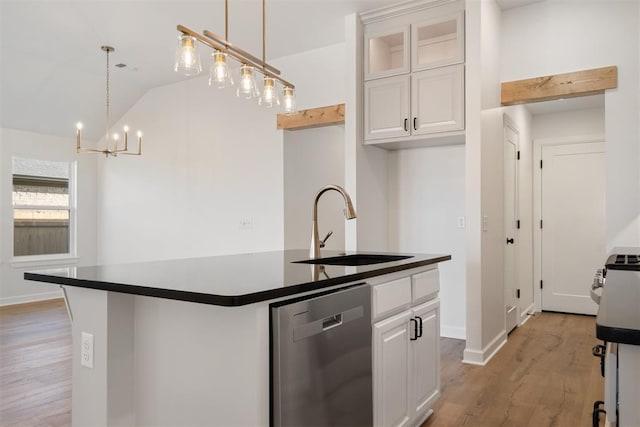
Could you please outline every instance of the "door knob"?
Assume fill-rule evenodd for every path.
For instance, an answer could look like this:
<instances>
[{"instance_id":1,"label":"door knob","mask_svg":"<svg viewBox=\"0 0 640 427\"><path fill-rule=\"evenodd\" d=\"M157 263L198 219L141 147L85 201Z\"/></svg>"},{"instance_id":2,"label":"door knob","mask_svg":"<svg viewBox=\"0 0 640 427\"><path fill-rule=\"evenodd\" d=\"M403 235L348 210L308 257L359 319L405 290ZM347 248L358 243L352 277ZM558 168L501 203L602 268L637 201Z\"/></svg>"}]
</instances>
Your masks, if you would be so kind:
<instances>
[{"instance_id":1,"label":"door knob","mask_svg":"<svg viewBox=\"0 0 640 427\"><path fill-rule=\"evenodd\" d=\"M514 238L507 238L506 241L507 244L514 244Z\"/></svg>"}]
</instances>

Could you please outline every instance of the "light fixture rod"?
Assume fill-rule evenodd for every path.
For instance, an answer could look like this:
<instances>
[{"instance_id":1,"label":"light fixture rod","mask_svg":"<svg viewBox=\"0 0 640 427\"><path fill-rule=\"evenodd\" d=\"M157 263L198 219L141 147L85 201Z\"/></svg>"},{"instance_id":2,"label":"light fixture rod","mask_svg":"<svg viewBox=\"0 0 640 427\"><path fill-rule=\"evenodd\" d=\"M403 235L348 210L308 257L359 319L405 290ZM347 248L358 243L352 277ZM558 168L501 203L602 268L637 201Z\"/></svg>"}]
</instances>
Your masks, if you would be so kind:
<instances>
[{"instance_id":1,"label":"light fixture rod","mask_svg":"<svg viewBox=\"0 0 640 427\"><path fill-rule=\"evenodd\" d=\"M249 58L244 57L240 54L225 47L224 42L210 37L213 34L205 30L205 34L209 33L207 38L192 30L182 25L178 25L177 30L182 33L186 34L195 38L202 43L212 48L227 54L240 62L259 68L261 73L278 81L285 86L295 89L294 85L275 74L262 67L263 62L257 59L257 62L249 60ZM269 70L274 67L269 66Z\"/></svg>"},{"instance_id":2,"label":"light fixture rod","mask_svg":"<svg viewBox=\"0 0 640 427\"><path fill-rule=\"evenodd\" d=\"M225 0L225 35L224 39L227 40L229 39L228 34L228 0Z\"/></svg>"},{"instance_id":3,"label":"light fixture rod","mask_svg":"<svg viewBox=\"0 0 640 427\"><path fill-rule=\"evenodd\" d=\"M277 75L281 74L280 70L272 66L240 48L237 47L221 37L207 30L203 30L203 34L207 37L225 46L229 50L234 52L243 57L247 61L251 62L259 68L267 69L272 73Z\"/></svg>"},{"instance_id":4,"label":"light fixture rod","mask_svg":"<svg viewBox=\"0 0 640 427\"><path fill-rule=\"evenodd\" d=\"M262 0L262 60L265 64L266 62L266 44L265 40L266 36L266 22L265 24L266 18L266 3L265 5L266 0Z\"/></svg>"}]
</instances>

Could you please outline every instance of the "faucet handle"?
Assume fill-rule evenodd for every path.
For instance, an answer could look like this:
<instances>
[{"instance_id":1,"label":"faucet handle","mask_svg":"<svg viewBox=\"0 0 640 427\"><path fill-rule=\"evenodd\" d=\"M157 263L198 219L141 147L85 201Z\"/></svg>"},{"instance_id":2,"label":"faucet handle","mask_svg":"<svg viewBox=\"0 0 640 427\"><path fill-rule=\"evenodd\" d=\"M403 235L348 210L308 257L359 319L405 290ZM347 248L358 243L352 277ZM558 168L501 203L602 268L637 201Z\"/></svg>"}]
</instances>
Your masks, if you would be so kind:
<instances>
[{"instance_id":1,"label":"faucet handle","mask_svg":"<svg viewBox=\"0 0 640 427\"><path fill-rule=\"evenodd\" d=\"M327 235L326 235L324 239L322 239L319 243L320 248L324 248L325 247L325 243L328 239L333 233L332 229L331 231L329 231Z\"/></svg>"}]
</instances>

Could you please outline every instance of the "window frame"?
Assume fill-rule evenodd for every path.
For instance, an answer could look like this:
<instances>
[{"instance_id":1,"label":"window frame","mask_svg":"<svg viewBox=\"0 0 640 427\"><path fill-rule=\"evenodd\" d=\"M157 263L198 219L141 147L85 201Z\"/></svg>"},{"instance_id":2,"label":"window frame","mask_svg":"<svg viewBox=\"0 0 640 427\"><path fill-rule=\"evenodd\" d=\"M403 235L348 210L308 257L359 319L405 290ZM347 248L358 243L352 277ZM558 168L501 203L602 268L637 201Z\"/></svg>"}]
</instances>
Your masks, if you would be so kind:
<instances>
[{"instance_id":1,"label":"window frame","mask_svg":"<svg viewBox=\"0 0 640 427\"><path fill-rule=\"evenodd\" d=\"M15 238L14 234L15 226L13 199L12 199L10 204L11 210L11 228L10 232L11 252L11 265L26 267L35 266L42 266L64 264L69 264L78 260L77 249L77 161L73 160L43 159L30 156L12 156L16 158L34 160L47 161L59 163L67 163L69 170L68 186L69 202L68 206L69 216L69 246L68 253L28 255L15 256L13 247ZM68 210L52 206L30 206L29 209L36 209L41 208L47 210ZM11 188L10 195L13 198L13 181L14 173L12 160L11 167Z\"/></svg>"}]
</instances>

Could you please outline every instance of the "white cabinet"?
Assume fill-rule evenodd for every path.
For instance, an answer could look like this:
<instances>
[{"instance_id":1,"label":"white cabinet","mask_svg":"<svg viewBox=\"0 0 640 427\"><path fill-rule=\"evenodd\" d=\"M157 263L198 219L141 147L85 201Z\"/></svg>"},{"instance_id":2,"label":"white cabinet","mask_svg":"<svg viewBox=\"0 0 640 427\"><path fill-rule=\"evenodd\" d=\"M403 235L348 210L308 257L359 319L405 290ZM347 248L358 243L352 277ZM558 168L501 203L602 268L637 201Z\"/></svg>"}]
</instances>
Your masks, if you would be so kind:
<instances>
[{"instance_id":1,"label":"white cabinet","mask_svg":"<svg viewBox=\"0 0 640 427\"><path fill-rule=\"evenodd\" d=\"M452 66L432 69L410 74L372 80L365 83L365 140L372 140L423 135L464 129L464 69L462 64Z\"/></svg>"},{"instance_id":2,"label":"white cabinet","mask_svg":"<svg viewBox=\"0 0 640 427\"><path fill-rule=\"evenodd\" d=\"M388 15L380 14L362 17L365 24L364 41L364 138L367 144L378 144L394 142L423 140L427 138L446 138L460 135L464 129L464 2L457 1L434 7L420 6L426 9L389 10ZM460 137L455 142L463 142Z\"/></svg>"},{"instance_id":3,"label":"white cabinet","mask_svg":"<svg viewBox=\"0 0 640 427\"><path fill-rule=\"evenodd\" d=\"M430 413L431 407L440 394L439 332L440 328L439 300L437 296L439 288L438 269L434 268L414 275L410 278L402 278L377 285L373 287L373 338L373 372L374 426L381 427L419 425Z\"/></svg>"},{"instance_id":4,"label":"white cabinet","mask_svg":"<svg viewBox=\"0 0 640 427\"><path fill-rule=\"evenodd\" d=\"M451 66L427 70L411 74L411 109L412 115L411 130L413 135L421 135L449 131L462 130L464 126L464 70L462 65Z\"/></svg>"}]
</instances>

